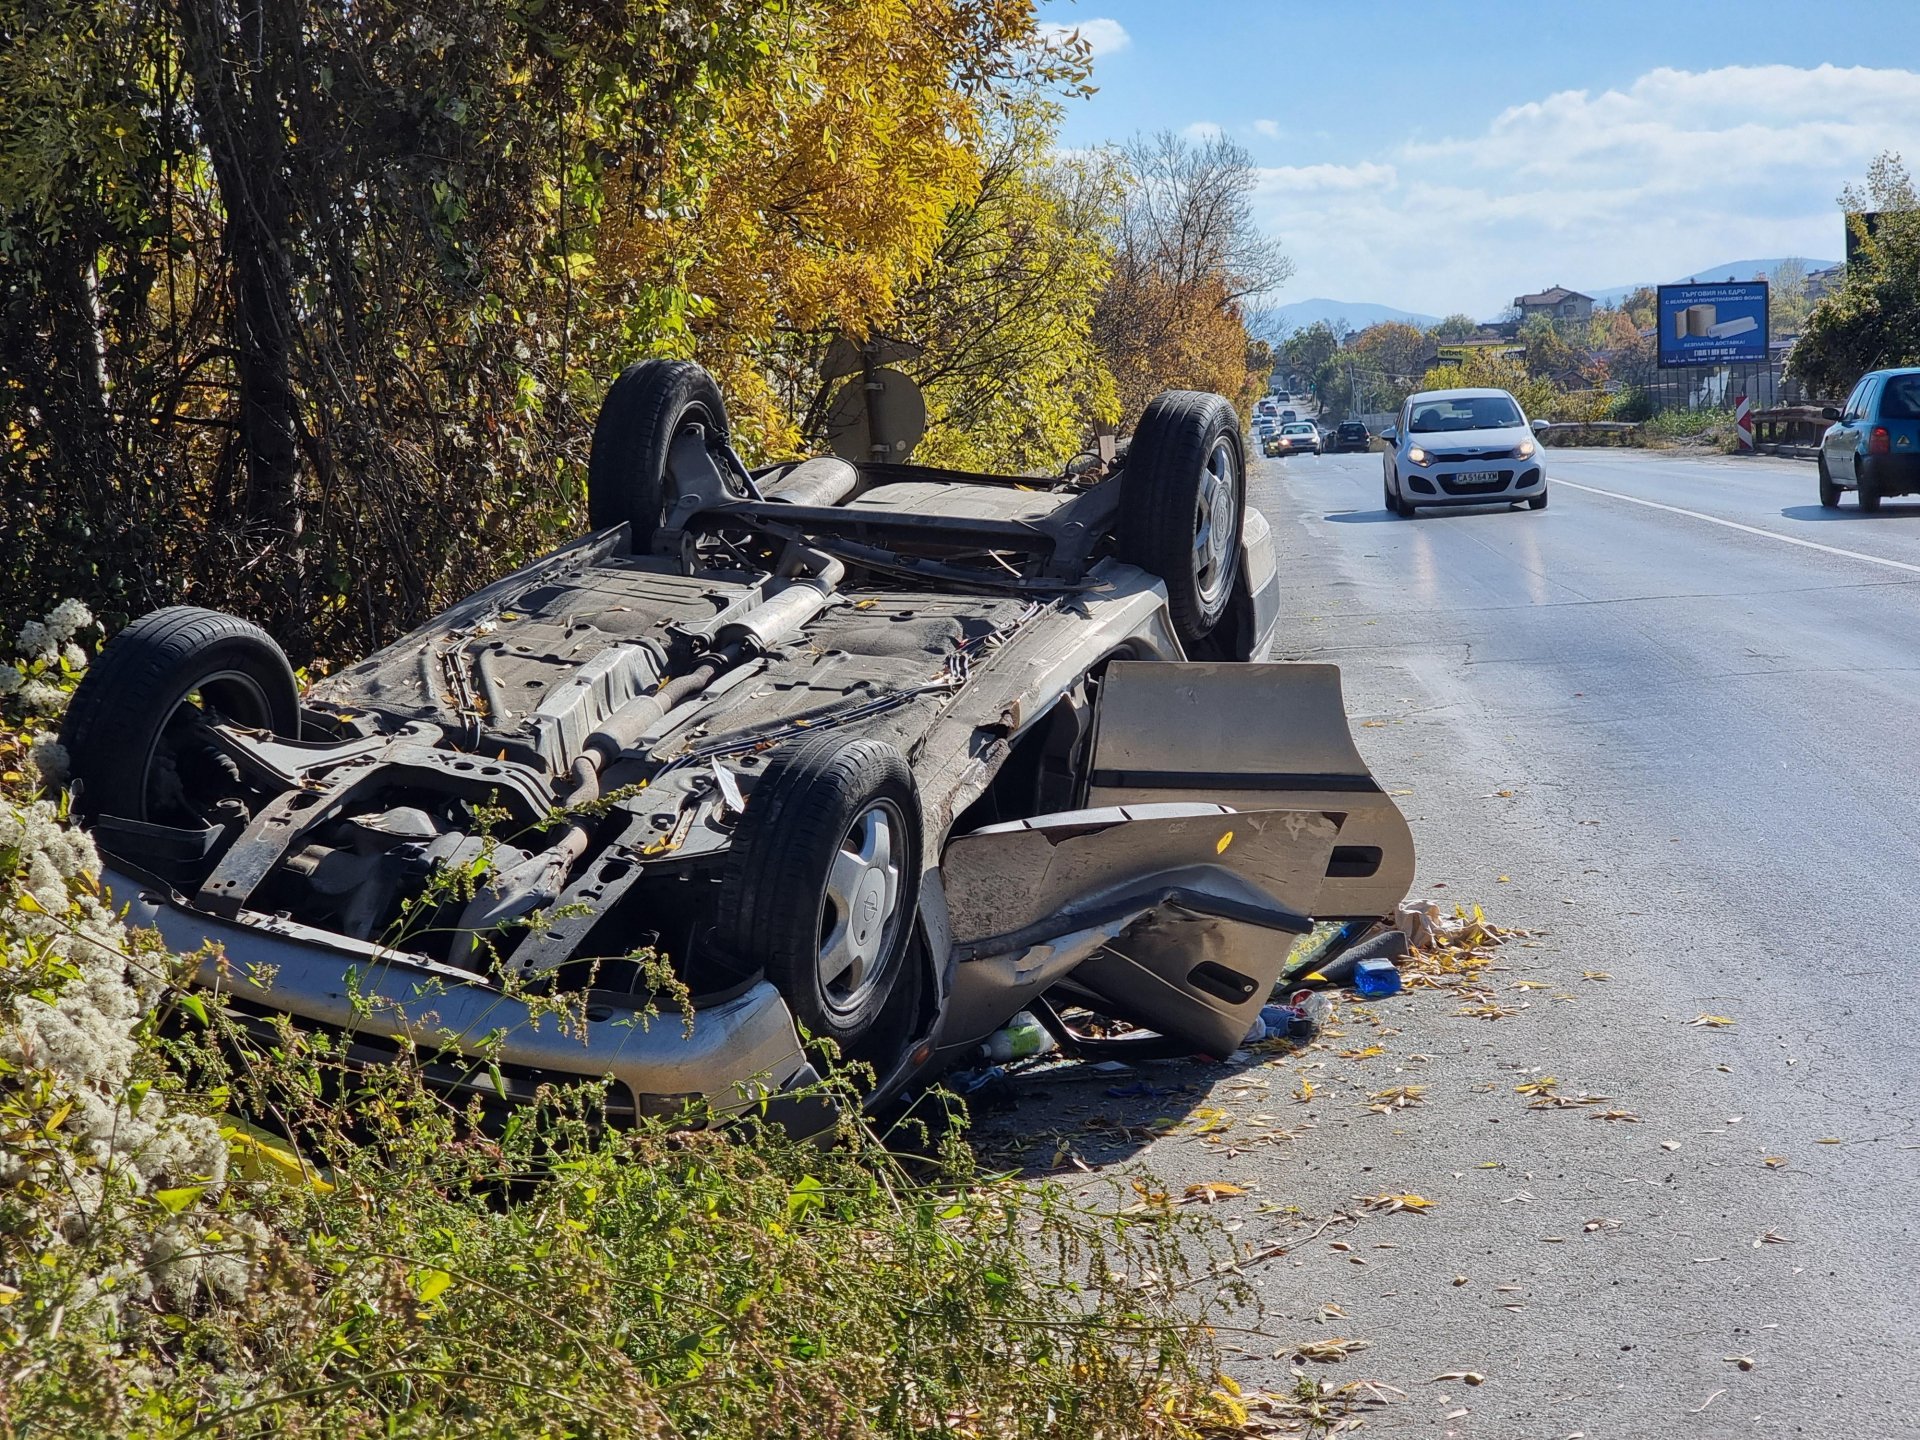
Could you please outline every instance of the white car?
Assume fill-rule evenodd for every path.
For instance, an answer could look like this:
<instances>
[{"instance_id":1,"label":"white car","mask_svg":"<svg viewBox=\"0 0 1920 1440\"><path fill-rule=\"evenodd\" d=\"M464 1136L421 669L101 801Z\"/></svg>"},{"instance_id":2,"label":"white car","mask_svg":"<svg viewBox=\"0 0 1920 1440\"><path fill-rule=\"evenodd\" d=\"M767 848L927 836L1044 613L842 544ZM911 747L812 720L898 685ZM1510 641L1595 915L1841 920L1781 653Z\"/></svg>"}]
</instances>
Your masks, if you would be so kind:
<instances>
[{"instance_id":1,"label":"white car","mask_svg":"<svg viewBox=\"0 0 1920 1440\"><path fill-rule=\"evenodd\" d=\"M1548 501L1546 478L1537 440L1517 400L1502 389L1457 389L1415 393L1404 402L1395 425L1381 435L1390 447L1382 457L1385 508L1403 517L1413 517L1417 508L1523 502L1533 510L1545 509Z\"/></svg>"}]
</instances>

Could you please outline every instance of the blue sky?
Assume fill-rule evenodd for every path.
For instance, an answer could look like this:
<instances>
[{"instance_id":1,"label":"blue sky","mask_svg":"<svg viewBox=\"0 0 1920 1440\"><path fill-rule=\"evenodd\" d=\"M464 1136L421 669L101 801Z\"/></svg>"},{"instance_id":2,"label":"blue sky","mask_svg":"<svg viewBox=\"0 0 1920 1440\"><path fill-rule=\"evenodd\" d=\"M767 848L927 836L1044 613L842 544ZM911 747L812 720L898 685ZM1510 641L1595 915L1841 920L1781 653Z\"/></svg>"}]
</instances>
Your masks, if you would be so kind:
<instances>
[{"instance_id":1,"label":"blue sky","mask_svg":"<svg viewBox=\"0 0 1920 1440\"><path fill-rule=\"evenodd\" d=\"M1249 149L1260 172L1256 211L1292 257L1297 273L1277 298L1373 301L1429 313L1494 314L1518 292L1560 283L1580 288L1687 276L1718 261L1786 255L1838 258L1845 242L1835 195L1881 150L1896 149L1920 166L1920 70L1920 0L1663 0L1317 0L1042 0L1043 21L1082 29L1095 47L1095 97L1070 105L1061 143L1084 147L1148 130L1222 131Z\"/></svg>"}]
</instances>

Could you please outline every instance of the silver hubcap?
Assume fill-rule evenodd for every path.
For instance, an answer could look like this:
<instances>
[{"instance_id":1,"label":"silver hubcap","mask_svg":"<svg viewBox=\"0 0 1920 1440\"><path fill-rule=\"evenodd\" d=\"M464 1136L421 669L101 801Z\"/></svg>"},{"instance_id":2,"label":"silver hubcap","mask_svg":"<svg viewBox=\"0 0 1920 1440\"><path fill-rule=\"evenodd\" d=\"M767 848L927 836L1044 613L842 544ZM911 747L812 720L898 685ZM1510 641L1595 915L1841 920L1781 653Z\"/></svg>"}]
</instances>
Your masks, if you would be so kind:
<instances>
[{"instance_id":1,"label":"silver hubcap","mask_svg":"<svg viewBox=\"0 0 1920 1440\"><path fill-rule=\"evenodd\" d=\"M859 1008L884 977L884 964L897 938L900 917L901 861L899 838L904 830L903 816L891 800L875 800L851 825L831 863L826 888L818 969L822 994L829 1008L845 1014Z\"/></svg>"},{"instance_id":2,"label":"silver hubcap","mask_svg":"<svg viewBox=\"0 0 1920 1440\"><path fill-rule=\"evenodd\" d=\"M1208 457L1197 499L1192 563L1194 583L1204 604L1210 608L1223 597L1231 572L1235 509L1238 502L1238 475L1231 440L1222 436Z\"/></svg>"}]
</instances>

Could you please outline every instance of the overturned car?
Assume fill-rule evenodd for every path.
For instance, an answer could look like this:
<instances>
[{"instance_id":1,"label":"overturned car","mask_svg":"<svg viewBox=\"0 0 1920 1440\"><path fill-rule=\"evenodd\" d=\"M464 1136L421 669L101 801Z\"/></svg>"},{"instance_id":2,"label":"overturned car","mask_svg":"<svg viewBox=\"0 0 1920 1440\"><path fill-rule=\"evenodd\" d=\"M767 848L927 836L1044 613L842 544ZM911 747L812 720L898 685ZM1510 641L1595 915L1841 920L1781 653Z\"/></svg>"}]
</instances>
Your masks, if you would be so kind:
<instances>
[{"instance_id":1,"label":"overturned car","mask_svg":"<svg viewBox=\"0 0 1920 1440\"><path fill-rule=\"evenodd\" d=\"M871 1065L876 1098L896 1095L968 1053L1019 1009L1087 1008L1216 1056L1232 1051L1274 983L1292 937L1320 918L1382 915L1402 898L1414 870L1408 826L1354 750L1333 666L1266 664L1279 591L1269 527L1246 507L1241 426L1221 396L1171 391L1151 404L1119 458L1054 482L823 458L749 471L732 450L722 396L697 366L649 360L616 380L597 419L589 471L591 534L458 603L424 627L301 693L278 645L246 620L185 606L153 612L115 637L82 682L64 725L79 812L105 855L112 895L180 951L204 951L202 978L236 1015L334 1029L368 1062L413 1045L448 1086L521 1099L545 1082L607 1079L613 1116L730 1110L807 1084L822 1052ZM560 1024L541 1002L557 992L584 997L578 1024Z\"/></svg>"}]
</instances>

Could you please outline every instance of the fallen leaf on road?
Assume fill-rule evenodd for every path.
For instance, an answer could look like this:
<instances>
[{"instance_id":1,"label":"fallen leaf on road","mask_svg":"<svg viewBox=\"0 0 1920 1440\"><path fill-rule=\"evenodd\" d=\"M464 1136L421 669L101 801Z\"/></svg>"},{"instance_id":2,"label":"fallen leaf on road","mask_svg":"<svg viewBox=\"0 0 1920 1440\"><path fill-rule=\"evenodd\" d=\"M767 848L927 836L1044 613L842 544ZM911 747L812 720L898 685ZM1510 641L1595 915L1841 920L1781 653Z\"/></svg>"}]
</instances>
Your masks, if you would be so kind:
<instances>
[{"instance_id":1,"label":"fallen leaf on road","mask_svg":"<svg viewBox=\"0 0 1920 1440\"><path fill-rule=\"evenodd\" d=\"M1608 1121L1620 1121L1632 1123L1640 1123L1641 1117L1629 1111L1618 1109L1609 1109L1602 1111L1593 1112L1590 1118Z\"/></svg>"},{"instance_id":2,"label":"fallen leaf on road","mask_svg":"<svg viewBox=\"0 0 1920 1440\"><path fill-rule=\"evenodd\" d=\"M1433 1202L1417 1194L1384 1192L1374 1196L1354 1196L1364 1207L1386 1213L1406 1212L1419 1213L1433 1207Z\"/></svg>"},{"instance_id":3,"label":"fallen leaf on road","mask_svg":"<svg viewBox=\"0 0 1920 1440\"><path fill-rule=\"evenodd\" d=\"M1462 1016L1492 1020L1509 1017L1519 1013L1519 1009L1502 1005L1496 1002L1489 1001L1481 1003L1462 1006L1455 1013Z\"/></svg>"},{"instance_id":4,"label":"fallen leaf on road","mask_svg":"<svg viewBox=\"0 0 1920 1440\"><path fill-rule=\"evenodd\" d=\"M1723 1016L1709 1014L1704 1012L1684 1024L1691 1026L1696 1026L1716 1028L1730 1028L1736 1023L1732 1018Z\"/></svg>"},{"instance_id":5,"label":"fallen leaf on road","mask_svg":"<svg viewBox=\"0 0 1920 1440\"><path fill-rule=\"evenodd\" d=\"M1602 1230L1610 1230L1620 1228L1622 1222L1617 1219L1606 1217L1591 1219L1583 1225L1583 1231L1592 1232Z\"/></svg>"},{"instance_id":6,"label":"fallen leaf on road","mask_svg":"<svg viewBox=\"0 0 1920 1440\"><path fill-rule=\"evenodd\" d=\"M1209 1205L1218 1199L1244 1195L1248 1193L1243 1187L1227 1182L1206 1182L1188 1185L1184 1192L1185 1197Z\"/></svg>"},{"instance_id":7,"label":"fallen leaf on road","mask_svg":"<svg viewBox=\"0 0 1920 1440\"><path fill-rule=\"evenodd\" d=\"M1515 982L1511 988L1519 990L1542 990L1552 988L1545 982L1521 980Z\"/></svg>"},{"instance_id":8,"label":"fallen leaf on road","mask_svg":"<svg viewBox=\"0 0 1920 1440\"><path fill-rule=\"evenodd\" d=\"M1677 1151L1681 1146L1681 1142L1674 1140L1661 1142L1661 1149L1669 1151Z\"/></svg>"},{"instance_id":9,"label":"fallen leaf on road","mask_svg":"<svg viewBox=\"0 0 1920 1440\"><path fill-rule=\"evenodd\" d=\"M1755 1367L1755 1362L1752 1357L1744 1355L1731 1355L1723 1357L1724 1362L1736 1364L1741 1371L1750 1371Z\"/></svg>"},{"instance_id":10,"label":"fallen leaf on road","mask_svg":"<svg viewBox=\"0 0 1920 1440\"><path fill-rule=\"evenodd\" d=\"M1528 1095L1543 1095L1551 1092L1559 1083L1557 1077L1550 1075L1517 1084L1514 1088L1516 1093Z\"/></svg>"},{"instance_id":11,"label":"fallen leaf on road","mask_svg":"<svg viewBox=\"0 0 1920 1440\"><path fill-rule=\"evenodd\" d=\"M1372 1058L1385 1053L1384 1047L1377 1044L1372 1044L1361 1048L1340 1052L1342 1058L1353 1060Z\"/></svg>"},{"instance_id":12,"label":"fallen leaf on road","mask_svg":"<svg viewBox=\"0 0 1920 1440\"><path fill-rule=\"evenodd\" d=\"M1824 1137L1817 1139L1815 1143L1823 1145L1839 1145L1845 1143L1840 1137Z\"/></svg>"},{"instance_id":13,"label":"fallen leaf on road","mask_svg":"<svg viewBox=\"0 0 1920 1440\"><path fill-rule=\"evenodd\" d=\"M1609 972L1593 970L1583 971L1582 979L1586 981L1609 981L1613 978Z\"/></svg>"},{"instance_id":14,"label":"fallen leaf on road","mask_svg":"<svg viewBox=\"0 0 1920 1440\"><path fill-rule=\"evenodd\" d=\"M1788 1161L1787 1157L1775 1155L1764 1157L1763 1164L1770 1168L1777 1168L1786 1165Z\"/></svg>"},{"instance_id":15,"label":"fallen leaf on road","mask_svg":"<svg viewBox=\"0 0 1920 1440\"><path fill-rule=\"evenodd\" d=\"M1759 1248L1763 1245L1774 1244L1785 1244L1790 1243L1787 1237L1780 1235L1776 1230L1768 1229L1753 1241L1753 1248Z\"/></svg>"},{"instance_id":16,"label":"fallen leaf on road","mask_svg":"<svg viewBox=\"0 0 1920 1440\"><path fill-rule=\"evenodd\" d=\"M1397 1087L1375 1093L1370 1096L1369 1112L1379 1114L1388 1113L1424 1102L1425 1086L1414 1085Z\"/></svg>"},{"instance_id":17,"label":"fallen leaf on road","mask_svg":"<svg viewBox=\"0 0 1920 1440\"><path fill-rule=\"evenodd\" d=\"M1463 1274L1458 1274L1453 1277L1452 1283L1455 1288L1461 1287L1469 1283L1469 1277Z\"/></svg>"},{"instance_id":18,"label":"fallen leaf on road","mask_svg":"<svg viewBox=\"0 0 1920 1440\"><path fill-rule=\"evenodd\" d=\"M1497 883L1510 883L1510 877L1506 875L1501 875L1497 877Z\"/></svg>"},{"instance_id":19,"label":"fallen leaf on road","mask_svg":"<svg viewBox=\"0 0 1920 1440\"><path fill-rule=\"evenodd\" d=\"M1316 1090L1310 1079L1303 1075L1300 1079L1298 1085L1293 1093L1293 1098L1297 1101L1302 1103L1311 1101Z\"/></svg>"},{"instance_id":20,"label":"fallen leaf on road","mask_svg":"<svg viewBox=\"0 0 1920 1440\"><path fill-rule=\"evenodd\" d=\"M1432 1377L1432 1383L1441 1383L1459 1381L1474 1387L1484 1383L1486 1377L1482 1373L1468 1370L1448 1372Z\"/></svg>"},{"instance_id":21,"label":"fallen leaf on road","mask_svg":"<svg viewBox=\"0 0 1920 1440\"><path fill-rule=\"evenodd\" d=\"M1283 1348L1275 1354L1275 1358L1291 1357L1297 1362L1336 1363L1359 1351L1369 1348L1370 1342L1363 1338L1335 1338L1302 1342L1289 1348Z\"/></svg>"}]
</instances>

